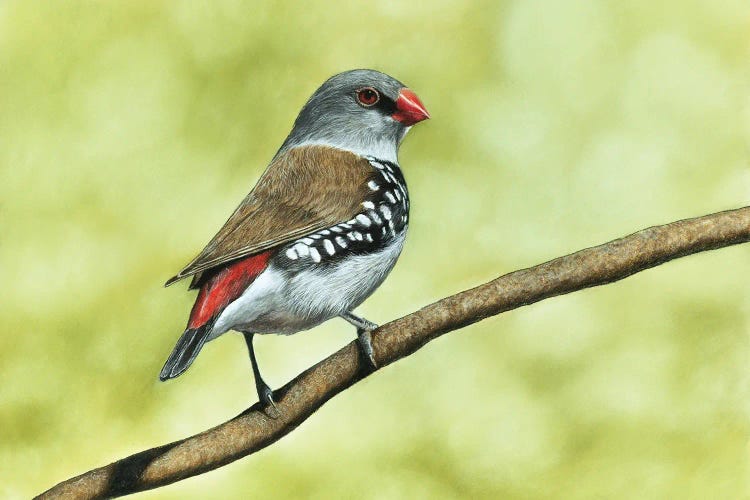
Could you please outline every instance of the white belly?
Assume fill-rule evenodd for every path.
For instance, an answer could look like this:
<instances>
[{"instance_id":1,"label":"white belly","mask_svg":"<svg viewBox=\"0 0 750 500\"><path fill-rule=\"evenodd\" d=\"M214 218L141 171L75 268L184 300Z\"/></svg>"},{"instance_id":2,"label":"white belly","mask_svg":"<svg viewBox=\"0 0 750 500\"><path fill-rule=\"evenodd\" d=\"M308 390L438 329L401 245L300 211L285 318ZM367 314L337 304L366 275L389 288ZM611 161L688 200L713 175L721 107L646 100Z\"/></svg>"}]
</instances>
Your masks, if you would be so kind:
<instances>
[{"instance_id":1,"label":"white belly","mask_svg":"<svg viewBox=\"0 0 750 500\"><path fill-rule=\"evenodd\" d=\"M406 231L398 235L380 252L366 255L350 256L335 264L314 265L291 276L271 264L247 289L244 293L221 313L213 329L210 340L231 329L259 333L291 334L311 328L358 306L382 283L395 264L402 249Z\"/></svg>"}]
</instances>

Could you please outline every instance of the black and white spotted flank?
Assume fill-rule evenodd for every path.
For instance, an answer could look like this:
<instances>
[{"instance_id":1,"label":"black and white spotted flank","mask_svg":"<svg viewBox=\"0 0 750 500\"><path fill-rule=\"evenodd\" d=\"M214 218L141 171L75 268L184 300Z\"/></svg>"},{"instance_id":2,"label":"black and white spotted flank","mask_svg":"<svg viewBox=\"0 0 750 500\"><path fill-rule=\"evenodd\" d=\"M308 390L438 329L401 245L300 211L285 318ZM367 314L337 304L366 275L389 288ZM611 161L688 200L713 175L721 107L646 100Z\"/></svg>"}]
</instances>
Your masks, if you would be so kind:
<instances>
[{"instance_id":1,"label":"black and white spotted flank","mask_svg":"<svg viewBox=\"0 0 750 500\"><path fill-rule=\"evenodd\" d=\"M275 259L283 259L283 266L293 271L313 265L328 265L348 256L378 253L395 238L403 234L408 227L409 203L407 187L401 170L396 163L371 157L365 157L378 173L378 177L367 184L370 190L369 196L362 202L362 211L351 219L294 241L283 248Z\"/></svg>"}]
</instances>

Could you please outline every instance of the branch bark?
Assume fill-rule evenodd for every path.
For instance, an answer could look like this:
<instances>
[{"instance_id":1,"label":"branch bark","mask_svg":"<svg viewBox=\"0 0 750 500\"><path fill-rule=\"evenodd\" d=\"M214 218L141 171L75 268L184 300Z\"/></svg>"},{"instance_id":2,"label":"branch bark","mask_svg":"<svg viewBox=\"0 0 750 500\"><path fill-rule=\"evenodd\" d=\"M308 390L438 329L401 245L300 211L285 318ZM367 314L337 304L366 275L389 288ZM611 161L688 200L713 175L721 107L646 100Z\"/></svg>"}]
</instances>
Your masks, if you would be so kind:
<instances>
[{"instance_id":1,"label":"branch bark","mask_svg":"<svg viewBox=\"0 0 750 500\"><path fill-rule=\"evenodd\" d=\"M532 267L507 274L480 286L443 299L381 327L373 333L372 340L376 362L381 368L409 355L437 337L494 315L551 297L620 280L641 271L687 255L750 241L750 206L646 229L622 238ZM140 452L58 484L36 498L65 498L86 499L114 497L155 488L215 469L266 447L293 430L331 398L370 374L367 363L360 358L357 343L353 342L304 372L273 393L281 415L278 419L268 418L257 403L233 419L197 435L175 442Z\"/></svg>"}]
</instances>

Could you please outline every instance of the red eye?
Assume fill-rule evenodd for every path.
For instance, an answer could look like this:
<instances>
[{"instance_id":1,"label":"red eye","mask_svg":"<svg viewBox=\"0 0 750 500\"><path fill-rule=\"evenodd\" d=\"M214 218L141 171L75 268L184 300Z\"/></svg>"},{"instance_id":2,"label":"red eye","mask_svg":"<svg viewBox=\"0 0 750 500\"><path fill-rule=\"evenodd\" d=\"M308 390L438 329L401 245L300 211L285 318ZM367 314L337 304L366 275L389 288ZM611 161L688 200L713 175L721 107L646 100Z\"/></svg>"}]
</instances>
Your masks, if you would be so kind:
<instances>
[{"instance_id":1,"label":"red eye","mask_svg":"<svg viewBox=\"0 0 750 500\"><path fill-rule=\"evenodd\" d=\"M379 93L374 89L370 87L367 87L357 90L356 94L358 102L365 107L369 107L375 105L379 101L380 97Z\"/></svg>"}]
</instances>

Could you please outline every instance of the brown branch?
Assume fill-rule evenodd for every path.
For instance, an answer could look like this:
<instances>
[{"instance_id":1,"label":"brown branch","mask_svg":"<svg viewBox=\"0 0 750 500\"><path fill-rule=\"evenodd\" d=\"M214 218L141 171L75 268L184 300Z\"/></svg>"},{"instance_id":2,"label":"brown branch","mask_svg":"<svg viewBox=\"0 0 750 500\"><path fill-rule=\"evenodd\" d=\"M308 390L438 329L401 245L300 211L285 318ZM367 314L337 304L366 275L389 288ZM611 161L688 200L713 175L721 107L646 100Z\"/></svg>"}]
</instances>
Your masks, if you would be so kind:
<instances>
[{"instance_id":1,"label":"brown branch","mask_svg":"<svg viewBox=\"0 0 750 500\"><path fill-rule=\"evenodd\" d=\"M534 267L513 272L482 285L441 300L379 328L372 337L376 361L382 367L408 356L436 337L494 315L551 297L620 280L635 273L690 254L750 241L750 206L647 229L608 243L571 254ZM369 374L356 346L353 342L307 370L274 393L281 415L279 419L271 419L262 412L257 403L238 416L212 429L186 439L141 452L61 483L37 497L82 499L112 497L155 488L217 468L264 448L293 430L327 401Z\"/></svg>"}]
</instances>

